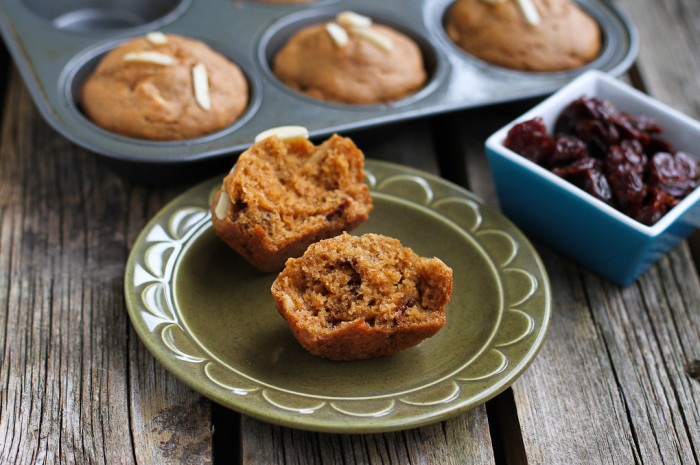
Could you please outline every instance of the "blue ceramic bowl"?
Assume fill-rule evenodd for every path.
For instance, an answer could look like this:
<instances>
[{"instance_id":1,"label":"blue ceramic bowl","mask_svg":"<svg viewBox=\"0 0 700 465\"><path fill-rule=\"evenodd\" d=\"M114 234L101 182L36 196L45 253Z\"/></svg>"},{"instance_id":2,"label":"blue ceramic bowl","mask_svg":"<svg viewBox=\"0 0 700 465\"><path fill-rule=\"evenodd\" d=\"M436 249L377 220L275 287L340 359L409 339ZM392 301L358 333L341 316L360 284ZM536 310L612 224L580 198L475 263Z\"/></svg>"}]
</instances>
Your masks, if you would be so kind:
<instances>
[{"instance_id":1,"label":"blue ceramic bowl","mask_svg":"<svg viewBox=\"0 0 700 465\"><path fill-rule=\"evenodd\" d=\"M588 71L532 109L488 138L485 145L490 166L503 212L526 233L541 240L600 274L624 286L631 284L637 277L700 226L700 188L696 189L651 227L638 222L542 167L505 147L503 143L512 125L541 116L550 131L559 114L569 103L582 96L595 97L611 101L619 110L635 115L652 117L665 130L660 136L678 150L700 157L700 123L666 105L599 71Z\"/></svg>"}]
</instances>

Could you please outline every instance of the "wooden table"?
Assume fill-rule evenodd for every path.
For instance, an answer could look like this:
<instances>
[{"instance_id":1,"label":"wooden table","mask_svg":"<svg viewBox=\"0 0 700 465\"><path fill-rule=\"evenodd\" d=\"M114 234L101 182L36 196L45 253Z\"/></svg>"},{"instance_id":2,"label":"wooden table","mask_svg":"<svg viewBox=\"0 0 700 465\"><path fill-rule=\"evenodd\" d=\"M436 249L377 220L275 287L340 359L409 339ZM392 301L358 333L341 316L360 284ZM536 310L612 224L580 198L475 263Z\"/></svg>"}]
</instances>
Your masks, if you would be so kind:
<instances>
[{"instance_id":1,"label":"wooden table","mask_svg":"<svg viewBox=\"0 0 700 465\"><path fill-rule=\"evenodd\" d=\"M125 179L50 128L38 114L8 55L3 49L0 154L0 463L228 463L537 464L699 464L700 458L700 245L697 236L679 246L630 286L623 289L535 241L548 270L554 295L552 324L545 345L531 367L507 390L488 403L447 421L401 432L365 435L318 434L280 427L245 417L206 400L169 374L150 354L134 332L126 312L122 285L127 253L144 225L163 205L199 180L163 188L150 187ZM533 100L451 114L359 132L353 136L369 158L390 160L439 174L470 189L492 205L498 204L482 145L487 135L531 106ZM694 117L700 117L700 4L695 0L617 0L639 28L642 46L637 62L622 79Z\"/></svg>"}]
</instances>

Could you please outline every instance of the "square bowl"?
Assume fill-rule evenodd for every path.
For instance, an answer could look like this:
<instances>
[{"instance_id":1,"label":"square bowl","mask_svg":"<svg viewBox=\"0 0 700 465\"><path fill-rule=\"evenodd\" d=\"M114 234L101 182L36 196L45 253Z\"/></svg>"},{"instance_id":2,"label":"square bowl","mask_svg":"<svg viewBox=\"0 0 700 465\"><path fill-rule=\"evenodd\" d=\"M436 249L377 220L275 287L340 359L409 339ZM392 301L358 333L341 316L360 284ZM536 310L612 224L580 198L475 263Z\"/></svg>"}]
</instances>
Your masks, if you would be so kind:
<instances>
[{"instance_id":1,"label":"square bowl","mask_svg":"<svg viewBox=\"0 0 700 465\"><path fill-rule=\"evenodd\" d=\"M700 123L672 108L601 72L593 70L582 75L512 122L491 135L485 143L488 160L503 212L526 233L542 241L598 273L624 286L633 283L641 274L700 226L700 188L695 189L651 226L642 224L541 166L505 147L504 142L509 130L516 124L540 116L550 132L561 111L573 101L583 96L608 100L620 111L636 116L652 117L664 130L660 137L677 150L685 152L697 158L700 145Z\"/></svg>"}]
</instances>

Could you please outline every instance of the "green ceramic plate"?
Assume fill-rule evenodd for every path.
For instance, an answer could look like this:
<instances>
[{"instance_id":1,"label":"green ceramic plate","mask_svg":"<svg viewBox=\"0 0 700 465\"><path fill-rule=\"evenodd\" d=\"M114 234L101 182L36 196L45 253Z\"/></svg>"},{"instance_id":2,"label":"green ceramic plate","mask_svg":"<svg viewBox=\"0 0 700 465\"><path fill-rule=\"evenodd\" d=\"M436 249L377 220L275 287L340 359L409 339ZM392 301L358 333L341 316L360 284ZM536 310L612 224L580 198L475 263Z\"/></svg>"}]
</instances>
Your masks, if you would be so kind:
<instances>
[{"instance_id":1,"label":"green ceramic plate","mask_svg":"<svg viewBox=\"0 0 700 465\"><path fill-rule=\"evenodd\" d=\"M276 274L260 273L217 239L211 226L208 202L221 180L211 180L193 188L166 206L146 227L132 248L125 275L126 304L134 327L146 346L167 369L196 391L218 403L252 417L289 427L328 432L365 433L404 429L443 420L477 406L506 389L530 364L545 338L551 310L551 291L543 264L525 236L502 215L465 190L429 174L388 163L367 160L366 173L375 207L368 220L354 234L374 232L396 237L423 256L437 256L453 268L454 291L447 309L447 323L437 335L410 349L390 357L356 362L333 362L310 355L296 341L276 309L269 290Z\"/></svg>"}]
</instances>

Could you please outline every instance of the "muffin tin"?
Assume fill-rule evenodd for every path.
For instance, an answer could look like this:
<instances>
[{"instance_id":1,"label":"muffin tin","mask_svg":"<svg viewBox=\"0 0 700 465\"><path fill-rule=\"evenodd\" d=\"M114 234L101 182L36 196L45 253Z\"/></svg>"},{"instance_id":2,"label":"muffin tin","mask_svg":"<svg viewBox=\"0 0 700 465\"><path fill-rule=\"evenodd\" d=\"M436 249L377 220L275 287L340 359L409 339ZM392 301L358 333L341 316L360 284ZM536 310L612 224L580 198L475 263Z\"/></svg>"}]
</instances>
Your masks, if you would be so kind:
<instances>
[{"instance_id":1,"label":"muffin tin","mask_svg":"<svg viewBox=\"0 0 700 465\"><path fill-rule=\"evenodd\" d=\"M603 32L603 48L598 58L588 65L573 71L550 73L532 73L509 70L480 61L458 48L447 36L443 28L444 18L452 0L387 0L378 4L372 0L324 0L303 4L274 4L241 0L163 0L144 2L133 0L68 0L61 2L34 0L0 0L0 31L38 107L46 120L67 138L135 176L146 176L151 180L168 172L159 168L187 165L197 161L220 159L247 148L259 132L274 126L297 124L305 125L313 137L450 111L483 106L551 93L591 67L617 76L627 70L639 51L636 30L629 19L607 0L577 0L578 4L598 22ZM174 33L201 40L239 65L250 83L250 101L247 109L240 119L230 127L200 138L174 142L147 141L121 136L99 128L82 114L77 99L82 83L106 52L123 42L153 30ZM382 105L348 105L323 102L302 95L286 87L275 77L270 68L271 59L291 35L304 26L329 20L342 10L353 10L402 31L414 39L423 50L429 81L417 94L402 100Z\"/></svg>"}]
</instances>

